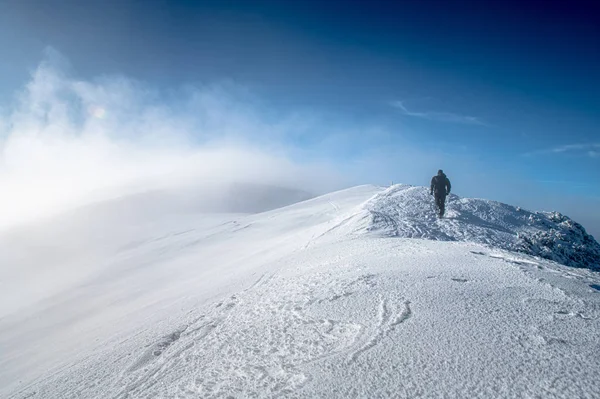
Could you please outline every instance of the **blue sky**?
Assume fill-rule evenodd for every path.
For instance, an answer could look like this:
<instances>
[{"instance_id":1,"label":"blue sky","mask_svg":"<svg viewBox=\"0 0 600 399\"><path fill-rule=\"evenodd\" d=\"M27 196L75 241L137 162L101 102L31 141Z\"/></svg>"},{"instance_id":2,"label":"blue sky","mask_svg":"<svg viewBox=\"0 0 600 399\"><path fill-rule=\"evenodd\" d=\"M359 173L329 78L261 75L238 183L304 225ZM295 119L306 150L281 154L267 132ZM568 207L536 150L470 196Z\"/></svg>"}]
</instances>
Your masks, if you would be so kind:
<instances>
[{"instance_id":1,"label":"blue sky","mask_svg":"<svg viewBox=\"0 0 600 399\"><path fill-rule=\"evenodd\" d=\"M26 85L50 47L67 59L64 72L81 80L96 81L103 76L124 76L153 88L162 102L175 109L186 86L203 87L217 84L232 88L228 93L240 102L251 101L255 119L270 121L286 114L304 128L286 124L290 132L277 133L277 140L296 162L325 162L345 176L348 184L401 182L426 185L430 176L439 168L447 170L458 195L489 198L537 209L557 209L578 219L596 235L600 235L600 43L599 6L590 1L558 2L522 1L486 2L452 1L320 1L289 2L261 1L106 1L100 2L3 0L0 16L0 105L9 110L17 92ZM247 134L245 139L261 141Z\"/></svg>"}]
</instances>

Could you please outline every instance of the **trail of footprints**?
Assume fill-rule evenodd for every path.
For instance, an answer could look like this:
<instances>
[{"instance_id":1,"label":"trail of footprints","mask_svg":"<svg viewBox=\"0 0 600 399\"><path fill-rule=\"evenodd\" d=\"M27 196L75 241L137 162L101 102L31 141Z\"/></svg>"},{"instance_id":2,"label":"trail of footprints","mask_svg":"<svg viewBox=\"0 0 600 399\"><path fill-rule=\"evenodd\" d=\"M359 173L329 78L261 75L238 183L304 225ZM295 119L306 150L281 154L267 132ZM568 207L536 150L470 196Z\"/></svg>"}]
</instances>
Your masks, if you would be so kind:
<instances>
[{"instance_id":1,"label":"trail of footprints","mask_svg":"<svg viewBox=\"0 0 600 399\"><path fill-rule=\"evenodd\" d=\"M367 292L378 282L375 275L367 274L352 278L336 279L336 284L327 286L322 282L334 280L330 273L315 273L298 284L298 280L274 276L262 278L255 288L216 304L204 314L191 323L166 335L146 349L128 369L123 377L123 388L119 397L137 397L149 388L162 390L164 386L156 386L154 377L159 373L167 386L171 375L176 392L165 387L160 393L165 397L199 397L208 398L223 397L228 393L234 396L251 396L259 392L275 395L291 394L311 378L303 372L302 366L335 355L347 356L351 363L391 334L393 330L410 318L412 313L409 300L397 303L380 297L377 324L374 330L351 320L338 320L310 315L309 307L342 300L360 292ZM279 293L270 294L274 289Z\"/></svg>"}]
</instances>

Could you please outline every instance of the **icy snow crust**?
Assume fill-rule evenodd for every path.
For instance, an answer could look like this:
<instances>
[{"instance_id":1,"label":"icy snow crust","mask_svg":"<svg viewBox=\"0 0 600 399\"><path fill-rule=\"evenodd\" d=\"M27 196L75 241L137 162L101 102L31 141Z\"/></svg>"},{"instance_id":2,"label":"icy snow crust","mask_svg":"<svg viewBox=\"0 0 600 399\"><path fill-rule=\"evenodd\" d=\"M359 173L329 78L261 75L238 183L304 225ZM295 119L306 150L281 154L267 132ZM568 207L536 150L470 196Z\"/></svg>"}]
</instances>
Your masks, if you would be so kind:
<instances>
[{"instance_id":1,"label":"icy snow crust","mask_svg":"<svg viewBox=\"0 0 600 399\"><path fill-rule=\"evenodd\" d=\"M532 212L498 202L481 199L461 198L452 194L447 198L446 215L443 220L437 220L435 211L428 188L403 185L396 185L377 195L365 205L365 215L371 219L366 229L388 236L449 241L464 241L480 243L503 249L522 252L552 260L570 266L600 269L600 245L585 230L580 224L557 212Z\"/></svg>"},{"instance_id":2,"label":"icy snow crust","mask_svg":"<svg viewBox=\"0 0 600 399\"><path fill-rule=\"evenodd\" d=\"M545 232L538 223L523 222L531 216L553 218L550 214L533 214L489 201L450 198L448 219L438 221L431 210L431 199L425 189L397 186L387 189L363 185L259 215L212 215L187 221L158 217L149 225L127 226L136 236L118 235L102 256L84 261L66 256L35 265L21 252L0 251L0 265L22 266L18 273L1 270L3 287L11 286L11 298L0 292L2 304L17 299L20 290L35 282L36 271L52 267L86 269L54 292L18 308L5 307L0 322L0 397L15 398L351 398L441 398L490 397L600 398L600 346L600 274L589 269L568 267L537 256L508 250L507 242L518 245L516 233L537 236ZM17 251L19 242L13 240L10 247Z\"/></svg>"}]
</instances>

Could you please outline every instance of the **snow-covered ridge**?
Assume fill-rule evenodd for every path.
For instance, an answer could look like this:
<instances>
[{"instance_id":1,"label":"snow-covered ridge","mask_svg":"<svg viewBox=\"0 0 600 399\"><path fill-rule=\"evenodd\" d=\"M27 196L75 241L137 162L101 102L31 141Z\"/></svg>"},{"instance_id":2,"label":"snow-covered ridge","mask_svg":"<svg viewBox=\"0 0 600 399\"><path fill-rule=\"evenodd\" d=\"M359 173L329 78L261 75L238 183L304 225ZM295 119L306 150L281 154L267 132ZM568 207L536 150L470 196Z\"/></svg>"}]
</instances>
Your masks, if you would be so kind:
<instances>
[{"instance_id":1,"label":"snow-covered ridge","mask_svg":"<svg viewBox=\"0 0 600 399\"><path fill-rule=\"evenodd\" d=\"M377 194L363 205L361 211L354 215L355 225L360 223L360 230L378 235L446 241L465 241L485 244L507 250L520 252L549 259L568 266L600 269L600 245L580 224L557 212L531 212L520 208L497 202L483 199L461 198L453 194L447 198L446 218L438 220L435 215L434 202L427 188L404 185L395 185Z\"/></svg>"},{"instance_id":2,"label":"snow-covered ridge","mask_svg":"<svg viewBox=\"0 0 600 399\"><path fill-rule=\"evenodd\" d=\"M542 253L545 247L553 257L566 254L581 264L577 256L597 256L573 245L579 241L593 252L598 244L577 225L561 215L528 212L491 201L449 197L449 218L437 220L426 188L403 186L391 187L359 186L262 213L196 213L195 204L176 192L174 202L154 193L84 208L43 225L29 226L0 236L0 397L9 399L294 397L299 398L464 398L600 398L600 359L596 351L600 336L600 272L577 269L499 248Z\"/></svg>"}]
</instances>

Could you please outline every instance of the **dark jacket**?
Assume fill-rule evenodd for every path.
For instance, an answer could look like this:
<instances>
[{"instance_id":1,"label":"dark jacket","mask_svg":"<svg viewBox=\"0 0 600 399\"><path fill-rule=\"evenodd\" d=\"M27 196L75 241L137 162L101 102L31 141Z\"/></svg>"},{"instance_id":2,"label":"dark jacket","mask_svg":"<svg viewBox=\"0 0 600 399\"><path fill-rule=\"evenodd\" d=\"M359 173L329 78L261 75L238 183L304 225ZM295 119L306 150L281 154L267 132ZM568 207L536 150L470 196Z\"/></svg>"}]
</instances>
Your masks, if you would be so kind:
<instances>
[{"instance_id":1,"label":"dark jacket","mask_svg":"<svg viewBox=\"0 0 600 399\"><path fill-rule=\"evenodd\" d=\"M445 196L449 194L451 189L451 185L449 180L446 175L442 173L441 175L437 175L432 178L431 183L431 193L433 193L437 196Z\"/></svg>"}]
</instances>

